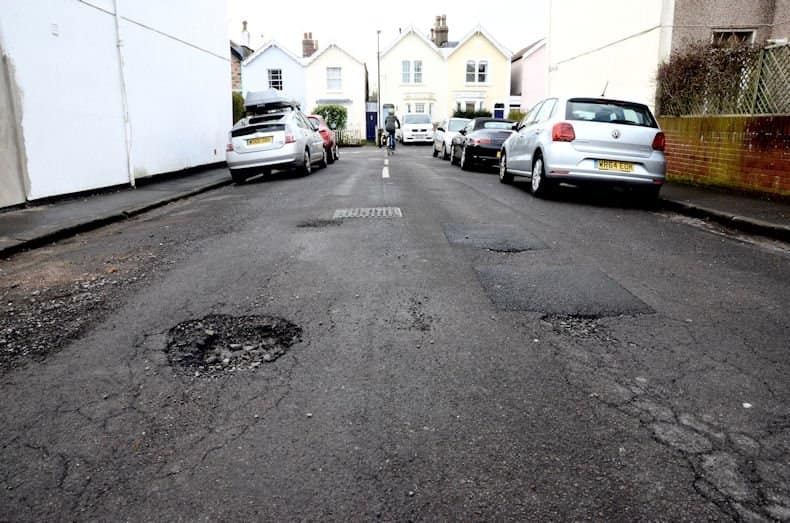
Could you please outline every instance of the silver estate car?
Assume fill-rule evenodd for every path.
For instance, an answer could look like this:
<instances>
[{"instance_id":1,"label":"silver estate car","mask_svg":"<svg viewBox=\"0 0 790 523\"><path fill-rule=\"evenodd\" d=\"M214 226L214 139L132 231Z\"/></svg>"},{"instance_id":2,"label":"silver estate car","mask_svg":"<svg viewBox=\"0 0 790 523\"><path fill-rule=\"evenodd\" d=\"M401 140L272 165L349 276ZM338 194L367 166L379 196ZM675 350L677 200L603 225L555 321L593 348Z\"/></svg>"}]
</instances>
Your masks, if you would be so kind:
<instances>
[{"instance_id":1,"label":"silver estate car","mask_svg":"<svg viewBox=\"0 0 790 523\"><path fill-rule=\"evenodd\" d=\"M433 152L434 157L439 156L442 160L447 160L451 157L449 154L453 137L457 135L459 131L467 125L470 119L464 118L457 118L453 117L441 122L434 133Z\"/></svg>"},{"instance_id":2,"label":"silver estate car","mask_svg":"<svg viewBox=\"0 0 790 523\"><path fill-rule=\"evenodd\" d=\"M249 92L245 101L245 117L238 121L230 131L226 153L226 160L234 182L241 183L249 177L262 173L269 174L273 168L284 169L297 169L305 175L311 174L314 163L326 168L327 158L322 138L317 129L317 124L313 124L298 108L296 104L283 98L277 91Z\"/></svg>"},{"instance_id":3,"label":"silver estate car","mask_svg":"<svg viewBox=\"0 0 790 523\"><path fill-rule=\"evenodd\" d=\"M499 153L500 182L511 183L515 175L530 177L532 194L539 196L546 194L557 183L565 182L573 184L600 183L633 187L648 199L656 199L665 178L665 137L647 106L639 103L601 98L548 98L535 105L517 126L517 131L505 141Z\"/></svg>"}]
</instances>

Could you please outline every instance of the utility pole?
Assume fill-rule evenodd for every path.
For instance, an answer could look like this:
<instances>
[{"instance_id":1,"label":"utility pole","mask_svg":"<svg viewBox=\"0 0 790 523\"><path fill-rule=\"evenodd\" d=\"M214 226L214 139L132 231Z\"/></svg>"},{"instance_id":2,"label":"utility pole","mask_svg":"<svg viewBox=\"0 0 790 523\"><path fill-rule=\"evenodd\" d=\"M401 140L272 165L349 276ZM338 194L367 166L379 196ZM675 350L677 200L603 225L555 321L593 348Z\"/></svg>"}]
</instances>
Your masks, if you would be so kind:
<instances>
[{"instance_id":1,"label":"utility pole","mask_svg":"<svg viewBox=\"0 0 790 523\"><path fill-rule=\"evenodd\" d=\"M382 116L381 95L382 88L381 83L380 60L380 38L381 30L377 30L377 73L378 77L377 86L377 100L378 108L376 120L377 120L377 141L379 145L381 141L381 132L382 124L381 120Z\"/></svg>"}]
</instances>

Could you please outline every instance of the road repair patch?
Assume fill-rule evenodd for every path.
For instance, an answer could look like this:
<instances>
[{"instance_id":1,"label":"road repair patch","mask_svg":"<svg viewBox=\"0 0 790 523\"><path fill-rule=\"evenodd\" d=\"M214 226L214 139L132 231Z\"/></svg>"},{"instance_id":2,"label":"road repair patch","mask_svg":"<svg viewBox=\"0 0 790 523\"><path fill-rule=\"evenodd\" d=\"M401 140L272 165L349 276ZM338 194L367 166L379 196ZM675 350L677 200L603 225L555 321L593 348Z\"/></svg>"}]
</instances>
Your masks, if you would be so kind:
<instances>
[{"instance_id":1,"label":"road repair patch","mask_svg":"<svg viewBox=\"0 0 790 523\"><path fill-rule=\"evenodd\" d=\"M552 315L599 317L652 312L651 308L601 271L592 268L579 266L529 267L520 267L501 265L480 266L475 269L486 293L498 309L509 311L529 311Z\"/></svg>"},{"instance_id":2,"label":"road repair patch","mask_svg":"<svg viewBox=\"0 0 790 523\"><path fill-rule=\"evenodd\" d=\"M449 243L469 246L498 252L513 253L546 248L546 244L528 233L523 227L505 224L444 224L444 233Z\"/></svg>"},{"instance_id":3,"label":"road repair patch","mask_svg":"<svg viewBox=\"0 0 790 523\"><path fill-rule=\"evenodd\" d=\"M190 320L180 323L168 331L166 350L168 361L173 368L192 375L211 375L248 369L254 369L265 363L273 362L286 353L293 345L301 340L302 328L282 318L258 315L236 316L213 314L200 319Z\"/></svg>"}]
</instances>

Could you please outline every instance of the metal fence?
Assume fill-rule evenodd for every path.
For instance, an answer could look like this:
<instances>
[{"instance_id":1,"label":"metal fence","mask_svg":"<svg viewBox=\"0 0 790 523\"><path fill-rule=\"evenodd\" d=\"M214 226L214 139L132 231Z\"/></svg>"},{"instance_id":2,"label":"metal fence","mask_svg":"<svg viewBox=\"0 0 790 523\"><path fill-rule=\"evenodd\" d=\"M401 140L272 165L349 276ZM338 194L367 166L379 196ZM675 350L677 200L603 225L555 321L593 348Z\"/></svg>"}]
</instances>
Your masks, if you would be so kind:
<instances>
[{"instance_id":1,"label":"metal fence","mask_svg":"<svg viewBox=\"0 0 790 523\"><path fill-rule=\"evenodd\" d=\"M708 70L703 69L696 72L685 85L659 79L659 111L663 115L763 115L790 114L790 45L781 45L762 49L750 55L748 60L739 63L728 78L722 78L721 71L712 67Z\"/></svg>"},{"instance_id":2,"label":"metal fence","mask_svg":"<svg viewBox=\"0 0 790 523\"><path fill-rule=\"evenodd\" d=\"M359 129L343 129L341 130L337 130L335 131L337 139L338 145L360 145L364 140L363 132Z\"/></svg>"}]
</instances>

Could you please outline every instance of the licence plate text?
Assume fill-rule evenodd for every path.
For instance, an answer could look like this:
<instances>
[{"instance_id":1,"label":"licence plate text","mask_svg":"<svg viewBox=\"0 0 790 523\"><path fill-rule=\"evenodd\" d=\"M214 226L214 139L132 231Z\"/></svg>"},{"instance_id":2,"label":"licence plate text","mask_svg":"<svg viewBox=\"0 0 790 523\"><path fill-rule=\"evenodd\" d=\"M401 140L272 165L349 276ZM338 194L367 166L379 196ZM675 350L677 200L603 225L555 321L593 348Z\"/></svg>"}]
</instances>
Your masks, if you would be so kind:
<instances>
[{"instance_id":1,"label":"licence plate text","mask_svg":"<svg viewBox=\"0 0 790 523\"><path fill-rule=\"evenodd\" d=\"M629 162L624 162L609 160L596 160L596 167L601 170L608 170L624 172L634 172L634 164Z\"/></svg>"},{"instance_id":2,"label":"licence plate text","mask_svg":"<svg viewBox=\"0 0 790 523\"><path fill-rule=\"evenodd\" d=\"M248 139L247 141L247 145L254 145L267 144L272 142L273 138L270 136L267 136L263 137Z\"/></svg>"}]
</instances>

